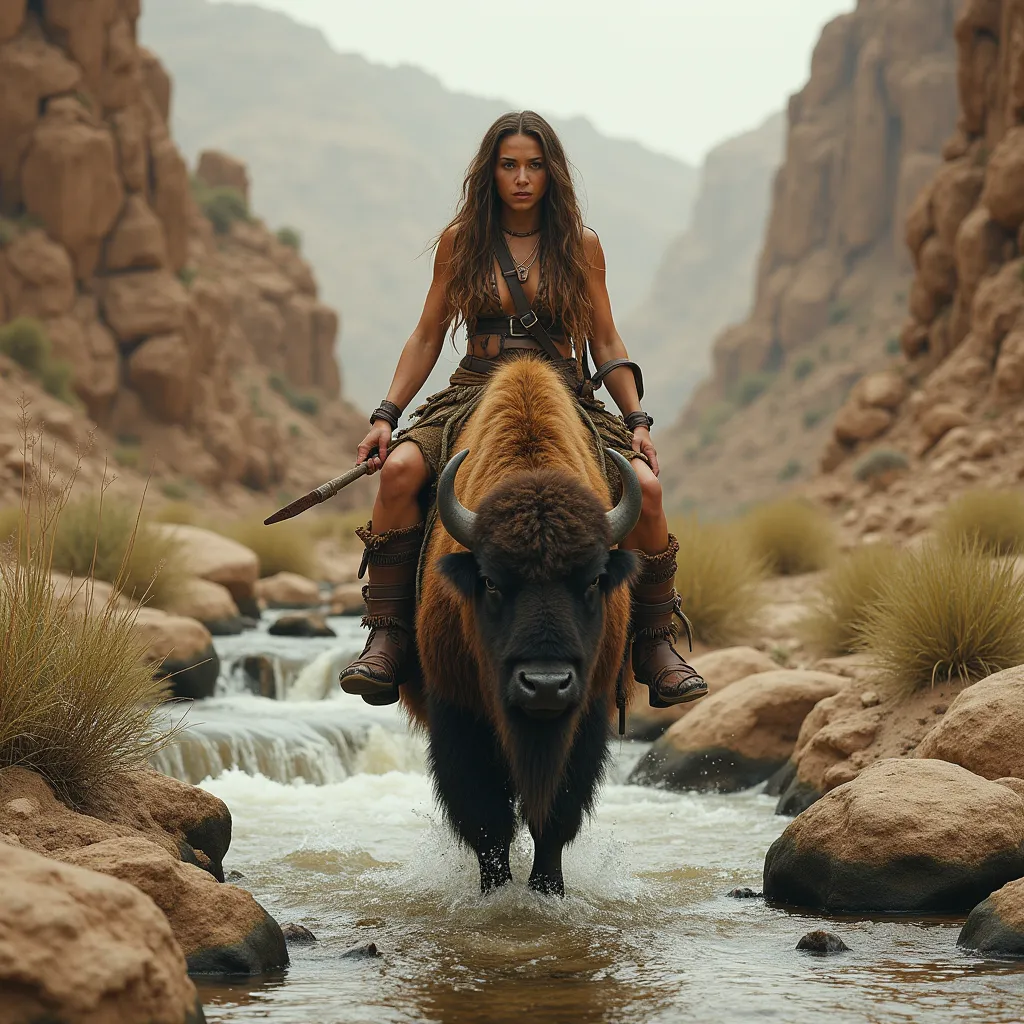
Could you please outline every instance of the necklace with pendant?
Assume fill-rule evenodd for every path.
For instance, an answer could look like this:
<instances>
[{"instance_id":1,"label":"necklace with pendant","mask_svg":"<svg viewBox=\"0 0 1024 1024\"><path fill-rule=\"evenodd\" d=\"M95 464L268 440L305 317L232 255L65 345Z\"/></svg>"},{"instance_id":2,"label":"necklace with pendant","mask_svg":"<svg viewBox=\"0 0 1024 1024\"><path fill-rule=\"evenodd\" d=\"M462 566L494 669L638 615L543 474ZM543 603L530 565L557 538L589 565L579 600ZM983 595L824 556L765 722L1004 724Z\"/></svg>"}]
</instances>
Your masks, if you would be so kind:
<instances>
[{"instance_id":1,"label":"necklace with pendant","mask_svg":"<svg viewBox=\"0 0 1024 1024\"><path fill-rule=\"evenodd\" d=\"M513 260L516 266L517 274L520 281L524 283L527 281L531 270L539 255L540 243L540 238L525 262L521 263L513 256Z\"/></svg>"}]
</instances>

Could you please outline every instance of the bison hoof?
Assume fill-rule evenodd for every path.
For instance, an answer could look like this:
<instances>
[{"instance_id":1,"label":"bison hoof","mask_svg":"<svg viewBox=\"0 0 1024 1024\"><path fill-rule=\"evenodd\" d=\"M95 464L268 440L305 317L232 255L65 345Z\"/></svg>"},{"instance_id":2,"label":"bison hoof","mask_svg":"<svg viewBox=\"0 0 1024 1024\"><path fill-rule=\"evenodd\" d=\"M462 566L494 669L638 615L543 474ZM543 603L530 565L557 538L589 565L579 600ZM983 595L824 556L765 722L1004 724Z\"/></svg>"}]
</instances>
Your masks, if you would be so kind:
<instances>
[{"instance_id":1,"label":"bison hoof","mask_svg":"<svg viewBox=\"0 0 1024 1024\"><path fill-rule=\"evenodd\" d=\"M543 895L564 897L565 893L563 878L561 876L541 875L536 875L530 877L529 884L530 888Z\"/></svg>"}]
</instances>

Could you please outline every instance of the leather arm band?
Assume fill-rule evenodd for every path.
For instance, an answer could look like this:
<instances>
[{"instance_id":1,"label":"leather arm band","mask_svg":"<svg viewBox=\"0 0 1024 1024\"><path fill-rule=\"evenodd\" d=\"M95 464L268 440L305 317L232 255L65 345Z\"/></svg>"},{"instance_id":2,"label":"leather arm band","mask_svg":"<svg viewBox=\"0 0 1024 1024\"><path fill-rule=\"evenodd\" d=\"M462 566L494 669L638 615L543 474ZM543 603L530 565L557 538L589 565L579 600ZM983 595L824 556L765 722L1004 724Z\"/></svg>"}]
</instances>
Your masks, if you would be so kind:
<instances>
[{"instance_id":1,"label":"leather arm band","mask_svg":"<svg viewBox=\"0 0 1024 1024\"><path fill-rule=\"evenodd\" d=\"M371 415L370 420L371 425L378 419L383 420L389 424L393 430L397 430L401 410L399 406L385 399L380 404Z\"/></svg>"},{"instance_id":2,"label":"leather arm band","mask_svg":"<svg viewBox=\"0 0 1024 1024\"><path fill-rule=\"evenodd\" d=\"M649 430L654 425L654 419L641 409L630 413L623 418L627 428L632 431L640 427L645 427Z\"/></svg>"},{"instance_id":3,"label":"leather arm band","mask_svg":"<svg viewBox=\"0 0 1024 1024\"><path fill-rule=\"evenodd\" d=\"M629 367L633 373L638 397L641 401L644 396L643 374L639 365L632 360L621 358L607 361L598 368L591 379L592 386L595 391L599 389L608 375L615 370L624 366Z\"/></svg>"}]
</instances>

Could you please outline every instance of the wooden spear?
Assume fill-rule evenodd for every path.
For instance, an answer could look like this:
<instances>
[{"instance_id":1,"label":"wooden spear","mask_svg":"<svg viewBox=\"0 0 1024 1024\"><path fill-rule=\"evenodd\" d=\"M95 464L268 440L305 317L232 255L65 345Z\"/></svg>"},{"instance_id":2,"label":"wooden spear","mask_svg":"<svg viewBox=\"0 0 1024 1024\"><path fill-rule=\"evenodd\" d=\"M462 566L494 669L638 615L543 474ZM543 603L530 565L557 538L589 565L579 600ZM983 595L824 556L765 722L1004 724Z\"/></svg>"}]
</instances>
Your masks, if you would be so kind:
<instances>
[{"instance_id":1,"label":"wooden spear","mask_svg":"<svg viewBox=\"0 0 1024 1024\"><path fill-rule=\"evenodd\" d=\"M368 462L357 465L354 469L323 484L279 510L265 520L263 525L270 525L290 519L333 497L344 488L366 474L368 470Z\"/></svg>"}]
</instances>

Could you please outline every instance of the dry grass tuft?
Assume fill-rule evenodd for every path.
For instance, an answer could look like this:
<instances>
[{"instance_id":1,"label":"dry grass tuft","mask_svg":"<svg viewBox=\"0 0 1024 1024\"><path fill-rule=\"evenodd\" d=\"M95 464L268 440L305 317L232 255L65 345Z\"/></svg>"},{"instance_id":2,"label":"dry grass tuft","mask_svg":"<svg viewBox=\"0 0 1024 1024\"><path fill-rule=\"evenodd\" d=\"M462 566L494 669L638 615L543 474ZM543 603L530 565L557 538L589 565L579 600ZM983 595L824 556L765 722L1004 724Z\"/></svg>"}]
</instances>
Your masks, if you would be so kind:
<instances>
[{"instance_id":1,"label":"dry grass tuft","mask_svg":"<svg viewBox=\"0 0 1024 1024\"><path fill-rule=\"evenodd\" d=\"M834 563L823 582L809 615L798 625L799 633L811 650L823 657L853 654L862 644L862 632L867 615L877 602L883 582L897 569L900 556L896 549L886 543L862 546Z\"/></svg>"},{"instance_id":2,"label":"dry grass tuft","mask_svg":"<svg viewBox=\"0 0 1024 1024\"><path fill-rule=\"evenodd\" d=\"M156 511L153 517L154 521L165 524L199 526L203 525L201 515L193 503L183 500L176 500L167 502Z\"/></svg>"},{"instance_id":3,"label":"dry grass tuft","mask_svg":"<svg viewBox=\"0 0 1024 1024\"><path fill-rule=\"evenodd\" d=\"M217 530L254 551L259 556L261 576L266 577L285 571L311 577L315 571L313 541L307 523L288 521L270 526L265 526L259 517L237 521Z\"/></svg>"},{"instance_id":4,"label":"dry grass tuft","mask_svg":"<svg viewBox=\"0 0 1024 1024\"><path fill-rule=\"evenodd\" d=\"M67 804L80 808L98 788L114 783L118 774L142 768L153 753L173 738L174 732L157 732L153 716L157 706L166 696L166 683L153 680L152 669L142 662L146 648L133 627L136 613L130 604L119 601L116 587L110 603L100 607L89 582L77 581L68 591L56 592L49 578L54 542L73 479L63 487L56 486L53 471L44 469L41 456L37 461L39 483L25 492L16 533L0 563L0 769L19 765L40 773ZM26 446L39 444L26 436Z\"/></svg>"},{"instance_id":5,"label":"dry grass tuft","mask_svg":"<svg viewBox=\"0 0 1024 1024\"><path fill-rule=\"evenodd\" d=\"M949 504L939 519L937 526L938 535L942 540L956 544L972 543L991 555L1003 556L1024 554L1024 495L1017 491L1003 491L979 489L967 492Z\"/></svg>"},{"instance_id":6,"label":"dry grass tuft","mask_svg":"<svg viewBox=\"0 0 1024 1024\"><path fill-rule=\"evenodd\" d=\"M79 577L89 576L112 583L118 582L123 593L134 600L159 606L173 601L184 579L175 556L179 546L175 540L162 535L140 516L140 510L127 501L104 495L89 495L68 500L62 509L52 542L52 561L54 569Z\"/></svg>"},{"instance_id":7,"label":"dry grass tuft","mask_svg":"<svg viewBox=\"0 0 1024 1024\"><path fill-rule=\"evenodd\" d=\"M902 555L899 570L884 577L876 603L868 609L861 632L864 647L873 654L882 677L880 682L893 692L904 695L946 681L974 682L992 673L1024 663L1024 579L1016 576L1012 559L993 559L978 544L932 544Z\"/></svg>"},{"instance_id":8,"label":"dry grass tuft","mask_svg":"<svg viewBox=\"0 0 1024 1024\"><path fill-rule=\"evenodd\" d=\"M833 527L826 515L816 507L800 500L782 500L756 507L740 521L737 527L753 558L760 563L773 575L796 575L825 568L834 557L836 546Z\"/></svg>"},{"instance_id":9,"label":"dry grass tuft","mask_svg":"<svg viewBox=\"0 0 1024 1024\"><path fill-rule=\"evenodd\" d=\"M749 639L754 630L763 602L758 584L762 575L760 567L743 546L736 543L731 531L725 527L701 524L693 517L670 523L680 545L676 586L682 600L682 609L692 623L696 639L713 646L725 646Z\"/></svg>"}]
</instances>

